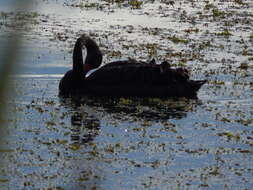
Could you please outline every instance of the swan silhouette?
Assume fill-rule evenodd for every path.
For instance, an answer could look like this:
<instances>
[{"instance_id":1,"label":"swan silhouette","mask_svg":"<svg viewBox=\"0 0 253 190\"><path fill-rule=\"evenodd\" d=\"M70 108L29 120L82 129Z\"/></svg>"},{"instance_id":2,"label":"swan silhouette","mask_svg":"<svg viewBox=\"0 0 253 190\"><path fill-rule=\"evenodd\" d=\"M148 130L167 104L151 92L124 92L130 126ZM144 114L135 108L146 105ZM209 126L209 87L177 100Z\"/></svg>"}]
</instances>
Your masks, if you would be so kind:
<instances>
[{"instance_id":1,"label":"swan silhouette","mask_svg":"<svg viewBox=\"0 0 253 190\"><path fill-rule=\"evenodd\" d=\"M73 52L73 68L64 75L59 84L59 95L82 95L105 96L113 97L118 96L152 97L180 97L197 98L197 92L206 81L207 80L190 80L188 70L181 68L170 68L170 65L166 61L161 64L157 64L152 60L150 64L133 60L117 61L109 63L99 68L102 62L102 54L96 42L86 35L83 35L76 41ZM86 57L84 65L83 63L83 57L82 50L86 47ZM90 70L98 68L96 71L92 72Z\"/></svg>"}]
</instances>

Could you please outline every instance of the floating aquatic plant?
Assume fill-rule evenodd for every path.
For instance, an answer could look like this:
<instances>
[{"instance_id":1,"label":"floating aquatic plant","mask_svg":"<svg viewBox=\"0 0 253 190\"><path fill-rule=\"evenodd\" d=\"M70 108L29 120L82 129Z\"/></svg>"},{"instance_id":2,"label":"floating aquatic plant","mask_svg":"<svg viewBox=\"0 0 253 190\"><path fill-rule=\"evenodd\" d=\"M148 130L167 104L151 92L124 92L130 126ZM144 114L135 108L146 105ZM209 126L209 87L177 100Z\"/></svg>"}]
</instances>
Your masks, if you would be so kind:
<instances>
[{"instance_id":1,"label":"floating aquatic plant","mask_svg":"<svg viewBox=\"0 0 253 190\"><path fill-rule=\"evenodd\" d=\"M244 70L248 69L249 65L248 67L248 63L241 63L239 67L241 69L246 69Z\"/></svg>"},{"instance_id":2,"label":"floating aquatic plant","mask_svg":"<svg viewBox=\"0 0 253 190\"><path fill-rule=\"evenodd\" d=\"M217 33L217 35L224 36L228 37L232 35L231 32L227 29L223 29L225 30L219 33Z\"/></svg>"},{"instance_id":3,"label":"floating aquatic plant","mask_svg":"<svg viewBox=\"0 0 253 190\"><path fill-rule=\"evenodd\" d=\"M243 57L244 56L248 56L249 54L248 49L244 48L242 52Z\"/></svg>"},{"instance_id":4,"label":"floating aquatic plant","mask_svg":"<svg viewBox=\"0 0 253 190\"><path fill-rule=\"evenodd\" d=\"M246 5L246 3L241 0L234 0L235 3L241 5Z\"/></svg>"},{"instance_id":5,"label":"floating aquatic plant","mask_svg":"<svg viewBox=\"0 0 253 190\"><path fill-rule=\"evenodd\" d=\"M194 33L192 32L197 33L199 32L199 29L197 28L191 28L184 30L186 33Z\"/></svg>"},{"instance_id":6,"label":"floating aquatic plant","mask_svg":"<svg viewBox=\"0 0 253 190\"><path fill-rule=\"evenodd\" d=\"M220 10L216 8L215 7L212 11L214 17L224 17L226 13L225 12Z\"/></svg>"},{"instance_id":7,"label":"floating aquatic plant","mask_svg":"<svg viewBox=\"0 0 253 190\"><path fill-rule=\"evenodd\" d=\"M252 39L253 41L253 33L251 33L249 37L251 41Z\"/></svg>"},{"instance_id":8,"label":"floating aquatic plant","mask_svg":"<svg viewBox=\"0 0 253 190\"><path fill-rule=\"evenodd\" d=\"M215 8L216 8L213 4L209 3L208 3L204 6L204 10L209 10Z\"/></svg>"},{"instance_id":9,"label":"floating aquatic plant","mask_svg":"<svg viewBox=\"0 0 253 190\"><path fill-rule=\"evenodd\" d=\"M248 60L249 61L253 61L253 57L249 57Z\"/></svg>"},{"instance_id":10,"label":"floating aquatic plant","mask_svg":"<svg viewBox=\"0 0 253 190\"><path fill-rule=\"evenodd\" d=\"M78 150L80 148L80 144L72 143L74 144L69 145L69 148L74 151Z\"/></svg>"},{"instance_id":11,"label":"floating aquatic plant","mask_svg":"<svg viewBox=\"0 0 253 190\"><path fill-rule=\"evenodd\" d=\"M236 140L240 140L241 138L240 134L239 133L235 134L232 133L232 132L226 131L228 132L218 133L218 136L223 136L227 137L230 141L232 139Z\"/></svg>"},{"instance_id":12,"label":"floating aquatic plant","mask_svg":"<svg viewBox=\"0 0 253 190\"><path fill-rule=\"evenodd\" d=\"M135 0L131 0L127 3L129 3L129 6L130 4L132 8L136 9L140 9L143 2L141 1Z\"/></svg>"},{"instance_id":13,"label":"floating aquatic plant","mask_svg":"<svg viewBox=\"0 0 253 190\"><path fill-rule=\"evenodd\" d=\"M182 43L186 44L190 41L189 40L178 37L174 35L172 37L168 37L169 41L170 40L174 43Z\"/></svg>"}]
</instances>

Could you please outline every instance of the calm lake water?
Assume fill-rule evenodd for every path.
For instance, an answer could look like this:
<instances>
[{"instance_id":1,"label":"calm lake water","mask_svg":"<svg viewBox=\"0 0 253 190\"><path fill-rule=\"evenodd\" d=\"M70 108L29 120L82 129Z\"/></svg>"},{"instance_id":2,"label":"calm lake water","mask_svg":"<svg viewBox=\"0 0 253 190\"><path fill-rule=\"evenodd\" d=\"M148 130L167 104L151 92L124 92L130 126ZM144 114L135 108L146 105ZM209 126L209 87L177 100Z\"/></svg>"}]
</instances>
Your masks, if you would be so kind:
<instances>
[{"instance_id":1,"label":"calm lake water","mask_svg":"<svg viewBox=\"0 0 253 190\"><path fill-rule=\"evenodd\" d=\"M21 11L13 8L13 4L0 0L0 56L4 57L9 46L9 36L12 31L23 33L23 45L18 49L20 70L10 78L13 82L6 112L5 123L2 127L2 144L0 148L1 167L0 180L0 189L48 189L93 189L109 190L114 189L136 190L149 189L194 190L198 189L215 190L219 189L236 190L253 190L253 128L253 4L252 0L240 1L214 1L204 2L180 0L172 4L167 1L123 1L119 3L107 3L110 1L68 1L58 0L33 1L29 11ZM167 59L174 67L183 66L190 70L192 79L207 79L208 83L200 89L197 100L169 98L168 99L112 98L77 97L64 99L58 97L58 84L63 74L72 67L72 50L76 39L83 33L88 34L97 41L103 52L103 64L116 60L132 58L145 61L154 58L159 62Z\"/></svg>"}]
</instances>

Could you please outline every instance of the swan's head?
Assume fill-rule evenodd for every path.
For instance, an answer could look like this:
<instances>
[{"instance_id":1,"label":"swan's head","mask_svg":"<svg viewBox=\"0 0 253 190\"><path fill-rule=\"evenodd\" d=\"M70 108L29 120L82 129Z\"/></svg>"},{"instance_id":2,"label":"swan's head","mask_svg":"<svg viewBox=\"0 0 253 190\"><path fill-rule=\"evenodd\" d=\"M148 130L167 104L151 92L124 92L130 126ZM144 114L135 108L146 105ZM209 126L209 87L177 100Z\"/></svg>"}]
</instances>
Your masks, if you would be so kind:
<instances>
[{"instance_id":1,"label":"swan's head","mask_svg":"<svg viewBox=\"0 0 253 190\"><path fill-rule=\"evenodd\" d=\"M73 52L73 69L67 72L61 80L59 85L60 93L63 94L67 94L75 91L84 88L85 80L85 74L91 70L97 68L101 65L102 61L102 54L96 42L89 37L85 35L82 35L82 36L78 38L75 44Z\"/></svg>"},{"instance_id":2,"label":"swan's head","mask_svg":"<svg viewBox=\"0 0 253 190\"><path fill-rule=\"evenodd\" d=\"M96 42L86 35L82 35L82 36L78 38L75 44L74 50L73 53L73 69L74 73L76 73L80 75L84 75L85 74L90 70L96 68L100 66L102 62L102 54ZM84 50L87 53L83 53Z\"/></svg>"},{"instance_id":3,"label":"swan's head","mask_svg":"<svg viewBox=\"0 0 253 190\"><path fill-rule=\"evenodd\" d=\"M96 42L92 39L86 35L82 35L78 40L80 40L81 45L83 54L84 56L85 54L84 59L83 69L84 73L86 73L91 70L97 68L101 65L102 61L102 54Z\"/></svg>"}]
</instances>

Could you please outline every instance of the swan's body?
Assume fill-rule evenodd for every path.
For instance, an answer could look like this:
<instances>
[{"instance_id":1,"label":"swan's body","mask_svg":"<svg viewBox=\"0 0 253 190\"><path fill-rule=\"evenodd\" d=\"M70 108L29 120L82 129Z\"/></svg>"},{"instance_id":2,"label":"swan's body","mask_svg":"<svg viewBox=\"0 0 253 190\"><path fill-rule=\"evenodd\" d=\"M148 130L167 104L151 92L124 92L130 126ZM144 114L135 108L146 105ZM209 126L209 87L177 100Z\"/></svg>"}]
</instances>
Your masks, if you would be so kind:
<instances>
[{"instance_id":1,"label":"swan's body","mask_svg":"<svg viewBox=\"0 0 253 190\"><path fill-rule=\"evenodd\" d=\"M84 35L76 41L73 56L73 69L67 72L60 82L59 89L61 95L82 94L100 96L128 96L151 97L188 97L192 98L196 97L197 92L202 85L207 81L203 80L199 81L190 80L187 70L181 68L175 69L170 68L168 64L165 62L159 65L153 63L149 64L132 60L122 61L118 61L106 64L95 71L91 73L87 73L92 69L99 67L102 61L102 55L96 43L87 36ZM87 53L87 57L83 66L82 47L86 45Z\"/></svg>"}]
</instances>

